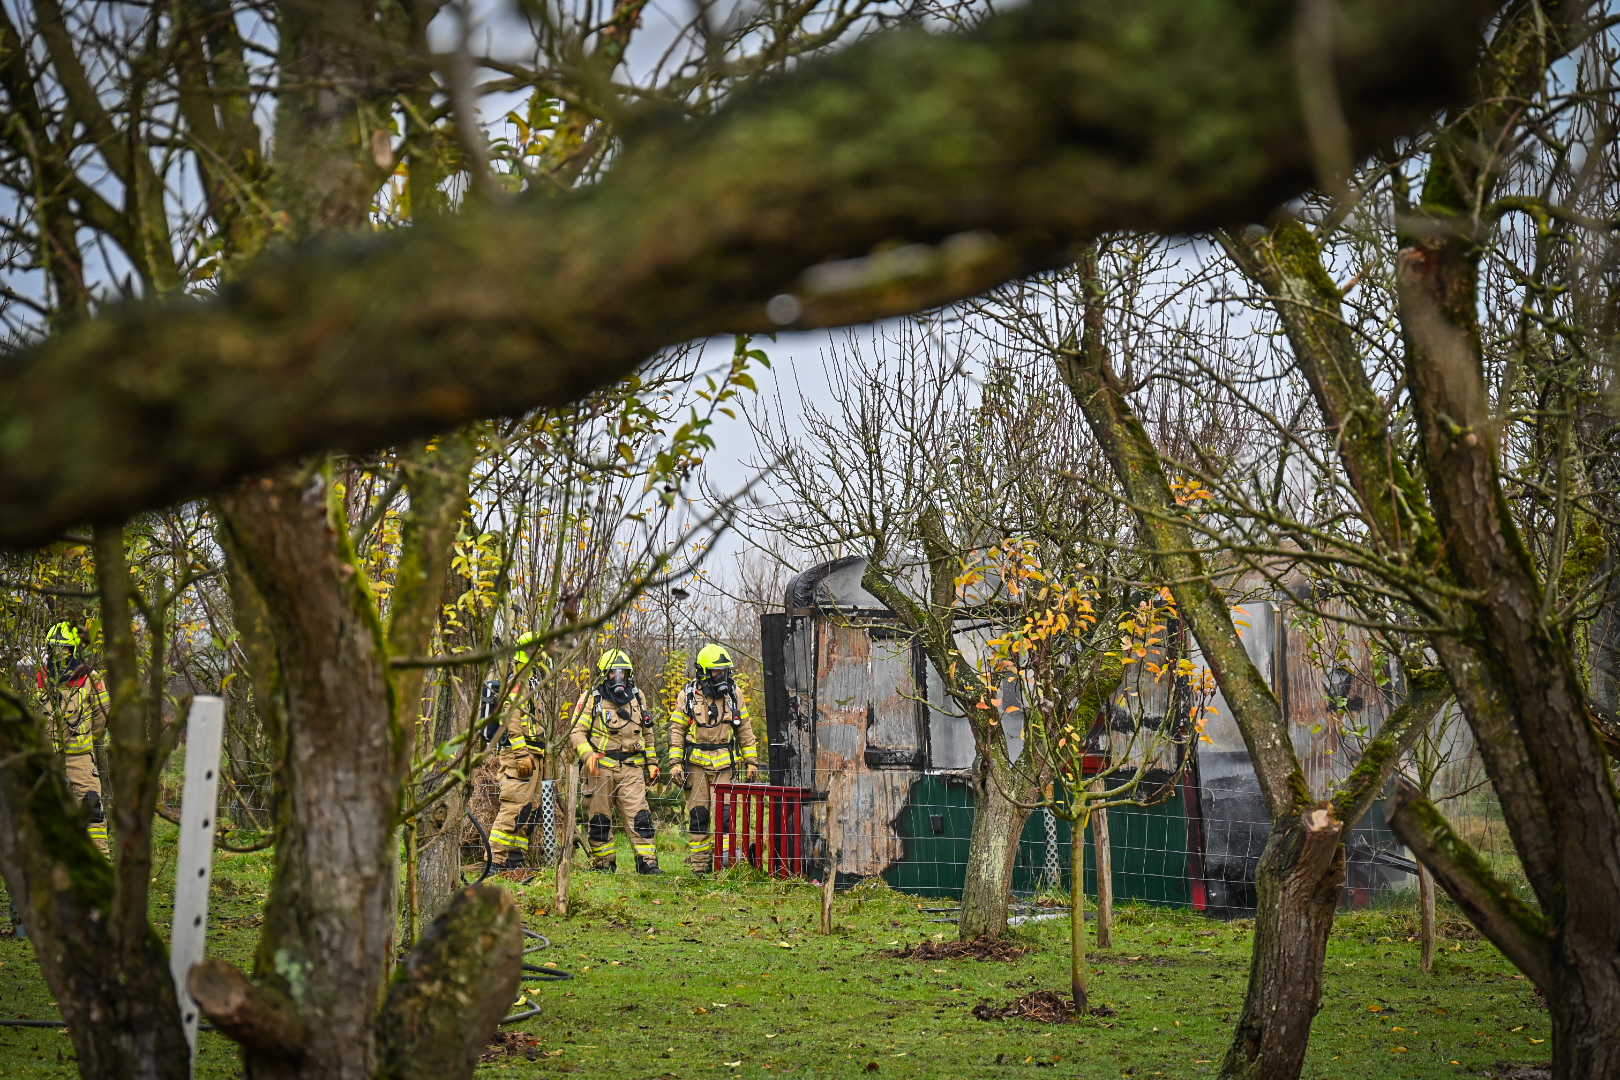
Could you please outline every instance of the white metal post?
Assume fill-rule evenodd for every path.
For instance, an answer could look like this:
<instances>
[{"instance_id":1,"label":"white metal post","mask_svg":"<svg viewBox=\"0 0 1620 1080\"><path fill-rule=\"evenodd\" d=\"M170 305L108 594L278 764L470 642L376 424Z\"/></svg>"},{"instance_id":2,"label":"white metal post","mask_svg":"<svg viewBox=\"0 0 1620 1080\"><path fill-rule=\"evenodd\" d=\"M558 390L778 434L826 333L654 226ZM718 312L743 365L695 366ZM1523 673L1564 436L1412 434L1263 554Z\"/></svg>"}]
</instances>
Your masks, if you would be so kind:
<instances>
[{"instance_id":1,"label":"white metal post","mask_svg":"<svg viewBox=\"0 0 1620 1080\"><path fill-rule=\"evenodd\" d=\"M186 986L190 969L204 959L224 714L224 702L220 697L202 696L194 697L187 722L185 772L181 813L181 826L171 942L171 968L186 1036L190 1049L194 1076L199 1011Z\"/></svg>"}]
</instances>

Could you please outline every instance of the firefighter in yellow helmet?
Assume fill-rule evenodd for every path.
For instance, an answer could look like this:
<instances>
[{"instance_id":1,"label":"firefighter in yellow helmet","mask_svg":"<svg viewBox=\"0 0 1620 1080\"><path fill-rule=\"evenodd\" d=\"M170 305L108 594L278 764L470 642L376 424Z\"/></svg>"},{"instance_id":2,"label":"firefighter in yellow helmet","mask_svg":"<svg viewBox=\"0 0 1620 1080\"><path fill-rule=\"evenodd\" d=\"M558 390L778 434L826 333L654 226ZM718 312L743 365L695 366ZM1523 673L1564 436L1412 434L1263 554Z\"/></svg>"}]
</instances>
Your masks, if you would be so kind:
<instances>
[{"instance_id":1,"label":"firefighter in yellow helmet","mask_svg":"<svg viewBox=\"0 0 1620 1080\"><path fill-rule=\"evenodd\" d=\"M735 666L727 649L712 642L699 651L696 663L697 677L685 687L670 718L669 738L672 779L686 788L689 837L689 857L693 872L704 873L711 871L714 841L711 826L714 820L713 785L732 782L738 762L745 764L749 783L758 779L757 743L753 728L740 704L735 683Z\"/></svg>"},{"instance_id":2,"label":"firefighter in yellow helmet","mask_svg":"<svg viewBox=\"0 0 1620 1080\"><path fill-rule=\"evenodd\" d=\"M630 657L621 650L604 651L597 667L601 678L598 686L583 693L575 705L570 741L584 768L583 793L587 800L588 825L586 846L596 871L615 872L616 860L611 815L615 804L630 838L638 874L659 874L653 824L646 794L645 766L653 782L659 778L651 714L644 693L635 685Z\"/></svg>"},{"instance_id":3,"label":"firefighter in yellow helmet","mask_svg":"<svg viewBox=\"0 0 1620 1080\"><path fill-rule=\"evenodd\" d=\"M105 856L110 854L101 780L93 758L94 741L106 728L109 700L105 687L82 654L83 641L82 632L71 620L63 620L48 631L46 640L49 656L46 668L40 674L42 686L50 676L55 678L59 695L54 724L56 749L65 755L65 771L72 795L87 810L89 835Z\"/></svg>"},{"instance_id":4,"label":"firefighter in yellow helmet","mask_svg":"<svg viewBox=\"0 0 1620 1080\"><path fill-rule=\"evenodd\" d=\"M526 865L532 827L538 820L544 774L545 732L534 699L534 685L539 680L533 669L544 659L533 649L540 637L532 632L520 637L514 659L516 679L503 714L495 716L500 684L493 681L486 684L482 710L487 723L484 729L486 740L498 739L501 782L499 810L489 832L495 870L522 870Z\"/></svg>"}]
</instances>

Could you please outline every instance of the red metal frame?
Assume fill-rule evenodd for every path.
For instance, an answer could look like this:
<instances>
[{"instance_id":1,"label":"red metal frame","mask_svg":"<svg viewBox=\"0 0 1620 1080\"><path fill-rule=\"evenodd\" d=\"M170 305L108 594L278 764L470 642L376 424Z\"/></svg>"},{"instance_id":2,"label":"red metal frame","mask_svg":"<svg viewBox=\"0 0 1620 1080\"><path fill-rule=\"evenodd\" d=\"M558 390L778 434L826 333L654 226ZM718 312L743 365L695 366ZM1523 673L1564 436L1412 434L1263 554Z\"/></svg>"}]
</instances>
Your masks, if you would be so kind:
<instances>
[{"instance_id":1,"label":"red metal frame","mask_svg":"<svg viewBox=\"0 0 1620 1080\"><path fill-rule=\"evenodd\" d=\"M715 864L718 869L746 861L778 877L802 876L805 862L803 809L805 802L815 794L804 788L763 784L718 784L713 787L716 802L715 825Z\"/></svg>"}]
</instances>

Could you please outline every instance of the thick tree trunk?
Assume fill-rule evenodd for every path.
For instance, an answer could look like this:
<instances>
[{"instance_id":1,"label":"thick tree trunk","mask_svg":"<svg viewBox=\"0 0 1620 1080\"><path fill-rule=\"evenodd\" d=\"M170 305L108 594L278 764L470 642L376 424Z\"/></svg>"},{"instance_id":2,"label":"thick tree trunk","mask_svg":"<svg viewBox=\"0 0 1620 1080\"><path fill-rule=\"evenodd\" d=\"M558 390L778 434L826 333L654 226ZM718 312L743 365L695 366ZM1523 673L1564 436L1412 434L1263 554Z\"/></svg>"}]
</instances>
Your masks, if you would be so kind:
<instances>
[{"instance_id":1,"label":"thick tree trunk","mask_svg":"<svg viewBox=\"0 0 1620 1080\"><path fill-rule=\"evenodd\" d=\"M982 752L975 761L973 779L975 813L969 848L959 924L959 939L970 941L982 936L996 937L1006 933L1013 875L1018 846L1030 811L1013 800L992 772L994 767Z\"/></svg>"},{"instance_id":2,"label":"thick tree trunk","mask_svg":"<svg viewBox=\"0 0 1620 1080\"><path fill-rule=\"evenodd\" d=\"M1248 995L1221 1073L1223 1080L1292 1080L1299 1075L1308 1047L1311 1022L1321 1003L1326 945L1345 878L1344 832L1328 806L1317 806L1296 819L1275 823L1257 870L1258 905Z\"/></svg>"},{"instance_id":3,"label":"thick tree trunk","mask_svg":"<svg viewBox=\"0 0 1620 1080\"><path fill-rule=\"evenodd\" d=\"M1040 758L1040 741L1026 740L1018 761L1009 761L1007 736L996 711L985 704L992 696L974 666L962 656L955 638L957 603L955 577L960 563L937 508L928 508L915 523L929 563L929 600L922 604L901 589L883 569L878 551L869 560L861 584L898 615L902 623L917 635L942 682L969 720L977 747L971 780L975 809L960 913L959 938L966 941L1005 933L1017 850L1031 805L1051 775L1051 765Z\"/></svg>"},{"instance_id":4,"label":"thick tree trunk","mask_svg":"<svg viewBox=\"0 0 1620 1080\"><path fill-rule=\"evenodd\" d=\"M275 670L268 678L279 688L286 726L277 748L278 785L276 867L252 980L221 975L210 984L231 991L200 1003L206 1013L242 1042L254 1080L372 1080L383 1065L402 1076L398 1046L377 1043L377 1009L394 942L397 827L417 708L400 706L387 664L382 629L321 474L290 472L243 484L220 500L229 541L262 604L275 644ZM493 979L473 991L429 965L421 968L424 984L407 972L389 997L407 996L418 1016L435 1015L446 1007L475 1020L511 1001L510 988ZM288 1017L296 1017L297 1040L287 1038ZM450 994L454 1003L434 1002L438 994Z\"/></svg>"},{"instance_id":5,"label":"thick tree trunk","mask_svg":"<svg viewBox=\"0 0 1620 1080\"><path fill-rule=\"evenodd\" d=\"M376 1072L373 1025L395 930L396 811L407 762L407 737L396 721L378 619L347 549L346 533L330 515L326 477L288 472L244 484L221 499L231 540L265 605L275 642L287 724L276 765L280 774L275 871L257 956L255 983L290 1000L307 1033L297 1061L248 1045L247 1061L256 1080L349 1078L370 1080Z\"/></svg>"},{"instance_id":6,"label":"thick tree trunk","mask_svg":"<svg viewBox=\"0 0 1620 1080\"><path fill-rule=\"evenodd\" d=\"M189 1056L165 949L149 924L147 899L151 874L151 822L161 769L168 750L154 696L141 680L131 622L131 592L120 527L98 527L94 538L111 692L111 770L121 796L115 803L114 863L111 867L87 835L85 810L74 800L42 724L19 710L15 700L0 699L0 843L0 867L13 903L21 909L43 973L73 1041L81 1075L91 1080L178 1080L188 1075Z\"/></svg>"},{"instance_id":7,"label":"thick tree trunk","mask_svg":"<svg viewBox=\"0 0 1620 1080\"><path fill-rule=\"evenodd\" d=\"M11 900L20 909L47 985L67 1024L81 1075L88 1080L187 1080L189 1058L164 946L146 927L135 941L120 941L114 933L115 887L111 868L89 837L80 805L74 800L42 725L19 711L10 696L0 697L0 822L0 866Z\"/></svg>"},{"instance_id":8,"label":"thick tree trunk","mask_svg":"<svg viewBox=\"0 0 1620 1080\"><path fill-rule=\"evenodd\" d=\"M1612 928L1616 911L1586 913L1587 925L1571 927L1572 919L1554 920L1524 903L1497 878L1476 852L1454 833L1442 814L1410 784L1398 784L1388 816L1393 833L1408 847L1476 926L1545 993L1552 1026L1553 1076L1559 1080L1620 1077L1620 958L1612 936L1605 946L1583 947L1583 936L1606 916ZM1580 882L1564 910L1580 905L1582 889L1602 884L1600 874L1596 883ZM1588 862L1602 864L1602 852Z\"/></svg>"}]
</instances>

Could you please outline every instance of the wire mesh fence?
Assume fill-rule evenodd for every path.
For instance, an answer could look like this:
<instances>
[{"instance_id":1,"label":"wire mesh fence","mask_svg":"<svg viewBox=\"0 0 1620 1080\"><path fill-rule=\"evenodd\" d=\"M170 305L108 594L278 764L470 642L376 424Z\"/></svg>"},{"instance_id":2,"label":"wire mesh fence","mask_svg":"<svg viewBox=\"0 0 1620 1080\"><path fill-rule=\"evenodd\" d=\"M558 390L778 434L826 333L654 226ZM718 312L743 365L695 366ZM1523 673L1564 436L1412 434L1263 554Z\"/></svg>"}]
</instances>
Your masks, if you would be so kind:
<instances>
[{"instance_id":1,"label":"wire mesh fence","mask_svg":"<svg viewBox=\"0 0 1620 1080\"><path fill-rule=\"evenodd\" d=\"M719 790L711 812L716 867L747 862L769 872L819 879L831 867L841 887L877 877L904 892L943 899L960 897L966 879L976 817L970 788L959 776L909 776L891 792L881 783L848 785L844 796L821 789L739 784ZM1115 900L1193 909L1225 917L1246 917L1256 908L1255 874L1270 832L1258 790L1252 783L1205 790L1190 782L1174 786L1156 803L1107 809L1108 850L1099 853L1095 821L1084 832L1084 890L1094 897L1100 858L1108 858ZM1364 907L1416 887L1416 866L1384 824L1381 807L1375 807L1349 836L1343 907ZM1043 806L1025 816L1014 862L1012 889L1018 897L1070 893L1073 825ZM1441 803L1460 834L1470 840L1503 879L1522 886L1523 877L1494 795L1487 785ZM531 834L530 866L555 865L564 811L564 781L547 781ZM665 835L686 826L684 795L672 786L654 786L648 798ZM493 778L481 782L479 799L486 827L498 802L499 784ZM623 862L630 848L624 822L614 815L612 830ZM465 851L469 863L484 858L475 833L469 826ZM587 819L582 806L576 816L576 835L583 835ZM751 786L758 795L736 797Z\"/></svg>"},{"instance_id":2,"label":"wire mesh fence","mask_svg":"<svg viewBox=\"0 0 1620 1080\"><path fill-rule=\"evenodd\" d=\"M832 776L817 776L817 788L767 789L798 792L792 814L773 810L770 800L737 800L711 808L717 866L748 862L775 872L820 878L833 855L840 884L879 877L898 889L926 897L959 898L965 881L975 817L971 788L960 775L886 774L875 770L837 795ZM1109 860L1116 899L1242 916L1255 908L1254 877L1270 830L1258 789L1249 784L1179 784L1151 805L1118 807L1107 811ZM1462 773L1435 796L1457 833L1472 845L1496 875L1528 899L1529 889L1493 789L1472 773ZM1361 907L1416 886L1415 865L1385 826L1377 804L1347 840L1347 874L1343 905ZM1021 897L1070 892L1072 825L1047 808L1037 807L1025 819L1014 862L1013 891ZM258 760L228 761L222 772L218 811L227 842L250 842L269 835L271 824L271 763ZM567 781L547 779L529 818L529 866L554 866L560 853ZM483 829L464 819L461 835L463 862L470 870L485 862L485 838L500 804L500 774L488 766L473 776L467 810ZM681 836L688 824L685 792L668 783L649 787L648 803L662 834ZM1094 823L1085 833L1085 891L1095 896L1099 857ZM616 813L611 824L618 850L629 852L626 824ZM171 815L179 812L178 784L160 803ZM576 814L576 837L588 825L582 799Z\"/></svg>"}]
</instances>

